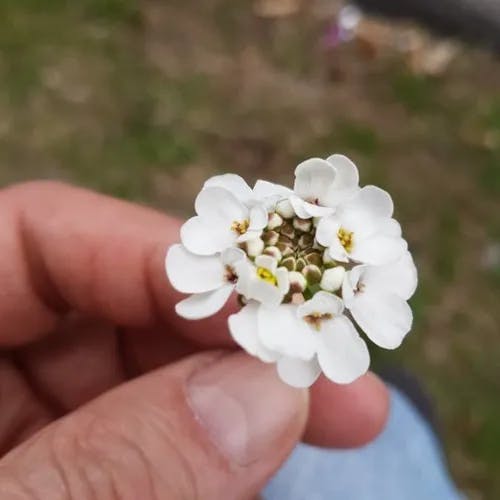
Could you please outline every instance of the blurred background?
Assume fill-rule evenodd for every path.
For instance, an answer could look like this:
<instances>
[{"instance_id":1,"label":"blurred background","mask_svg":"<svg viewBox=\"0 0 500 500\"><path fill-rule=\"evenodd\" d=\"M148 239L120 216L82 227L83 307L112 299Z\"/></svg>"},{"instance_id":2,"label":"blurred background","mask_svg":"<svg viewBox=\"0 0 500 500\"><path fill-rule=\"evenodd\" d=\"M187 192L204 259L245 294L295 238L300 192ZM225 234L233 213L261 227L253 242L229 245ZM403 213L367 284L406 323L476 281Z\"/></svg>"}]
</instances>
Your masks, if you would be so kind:
<instances>
[{"instance_id":1,"label":"blurred background","mask_svg":"<svg viewBox=\"0 0 500 500\"><path fill-rule=\"evenodd\" d=\"M435 400L453 476L471 499L500 499L500 209L500 61L497 56L500 34L500 2L488 0L404 1L360 0L364 9L397 17L374 17L335 0L78 0L1 0L0 11L0 184L36 178L62 179L185 216L191 212L193 199L205 178L219 172L238 172L251 182L260 177L290 184L296 163L305 158L339 152L349 155L359 166L363 184L376 183L394 195L397 212L420 269L420 287L413 301L415 329L398 352L377 353L376 365L404 363L425 382Z\"/></svg>"}]
</instances>

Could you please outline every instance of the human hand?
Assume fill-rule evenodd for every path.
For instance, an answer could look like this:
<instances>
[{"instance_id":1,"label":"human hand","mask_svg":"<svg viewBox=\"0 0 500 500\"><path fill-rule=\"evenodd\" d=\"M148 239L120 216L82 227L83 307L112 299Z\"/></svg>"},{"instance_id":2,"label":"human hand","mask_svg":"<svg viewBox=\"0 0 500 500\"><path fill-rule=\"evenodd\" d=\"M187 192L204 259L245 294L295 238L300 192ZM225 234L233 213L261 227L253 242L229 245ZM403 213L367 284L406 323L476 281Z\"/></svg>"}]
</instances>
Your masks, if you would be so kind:
<instances>
[{"instance_id":1,"label":"human hand","mask_svg":"<svg viewBox=\"0 0 500 500\"><path fill-rule=\"evenodd\" d=\"M189 323L177 318L172 307L180 298L169 286L163 270L166 248L178 238L179 222L152 210L52 182L36 182L9 188L0 193L0 497L4 500L63 500L244 499L254 497L300 439L326 446L347 447L365 444L381 430L387 416L388 398L383 384L371 373L346 387L320 379L308 393L280 383L273 368L234 350L225 326L228 310L212 319Z\"/></svg>"}]
</instances>

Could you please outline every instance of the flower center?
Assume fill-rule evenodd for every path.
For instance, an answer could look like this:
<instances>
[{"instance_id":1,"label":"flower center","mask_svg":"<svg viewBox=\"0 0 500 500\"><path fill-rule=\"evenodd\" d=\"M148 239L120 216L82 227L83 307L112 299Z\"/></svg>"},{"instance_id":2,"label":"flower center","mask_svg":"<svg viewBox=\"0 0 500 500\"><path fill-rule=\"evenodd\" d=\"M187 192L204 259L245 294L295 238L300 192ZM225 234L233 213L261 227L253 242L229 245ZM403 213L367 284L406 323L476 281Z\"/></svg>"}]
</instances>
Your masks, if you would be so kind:
<instances>
[{"instance_id":1,"label":"flower center","mask_svg":"<svg viewBox=\"0 0 500 500\"><path fill-rule=\"evenodd\" d=\"M348 231L347 229L341 227L338 231L337 234L339 240L341 244L348 253L352 252L353 242L353 232Z\"/></svg>"},{"instance_id":2,"label":"flower center","mask_svg":"<svg viewBox=\"0 0 500 500\"><path fill-rule=\"evenodd\" d=\"M267 269L262 267L258 267L256 272L258 277L262 280L275 286L277 285L277 281L276 277L272 274L272 272Z\"/></svg>"},{"instance_id":3,"label":"flower center","mask_svg":"<svg viewBox=\"0 0 500 500\"><path fill-rule=\"evenodd\" d=\"M240 221L233 221L232 225L231 226L231 230L238 234L238 235L242 235L246 233L249 227L249 221L250 220L247 219Z\"/></svg>"},{"instance_id":4,"label":"flower center","mask_svg":"<svg viewBox=\"0 0 500 500\"><path fill-rule=\"evenodd\" d=\"M330 313L323 313L315 312L308 315L303 318L306 323L317 331L320 331L322 321L327 320L333 319L333 315Z\"/></svg>"},{"instance_id":5,"label":"flower center","mask_svg":"<svg viewBox=\"0 0 500 500\"><path fill-rule=\"evenodd\" d=\"M277 209L269 214L268 224L259 237L252 240L239 243L239 247L245 251L250 260L254 262L256 267L255 271L258 278L274 286L278 286L278 280L268 268L260 266L256 259L259 255L265 255L274 259L279 269L288 271L288 290L281 302L288 304L301 304L310 299L321 290L339 294L341 283L331 285L332 279L322 279L333 268L340 267L346 270L351 268L349 263L337 262L330 257L328 250L316 241L316 227L312 219L303 219L286 211L280 209L279 204ZM344 247L348 252L353 244L353 233L341 228L338 235L345 241ZM321 320L331 319L329 316L311 317L308 321L318 324L315 328L319 329ZM240 224L246 224L235 221L232 228L236 231Z\"/></svg>"}]
</instances>

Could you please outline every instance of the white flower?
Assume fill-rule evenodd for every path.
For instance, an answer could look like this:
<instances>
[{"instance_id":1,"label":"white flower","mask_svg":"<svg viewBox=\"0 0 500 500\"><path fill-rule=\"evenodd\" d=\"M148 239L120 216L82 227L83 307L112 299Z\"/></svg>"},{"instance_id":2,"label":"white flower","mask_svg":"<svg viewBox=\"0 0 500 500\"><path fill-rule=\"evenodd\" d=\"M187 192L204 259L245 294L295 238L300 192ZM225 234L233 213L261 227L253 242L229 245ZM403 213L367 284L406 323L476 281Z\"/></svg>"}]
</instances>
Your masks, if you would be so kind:
<instances>
[{"instance_id":1,"label":"white flower","mask_svg":"<svg viewBox=\"0 0 500 500\"><path fill-rule=\"evenodd\" d=\"M238 243L258 237L267 223L268 219L266 207L256 201L252 191L242 178L233 174L227 174L208 179L195 201L195 210L197 215L188 220L181 228L181 240L187 250L198 255L212 255Z\"/></svg>"},{"instance_id":2,"label":"white flower","mask_svg":"<svg viewBox=\"0 0 500 500\"><path fill-rule=\"evenodd\" d=\"M279 375L285 382L298 387L306 387L312 384L322 371L332 380L339 383L347 383L351 382L366 372L369 365L369 353L365 343L358 334L350 321L343 314L343 304L341 299L334 295L326 292L318 292L312 299L299 306L283 305L276 309L272 309L252 303L246 306L238 313L230 317L229 324L232 336L242 347L265 360L277 361Z\"/></svg>"},{"instance_id":3,"label":"white flower","mask_svg":"<svg viewBox=\"0 0 500 500\"><path fill-rule=\"evenodd\" d=\"M393 202L388 193L374 186L359 187L357 167L344 156L334 155L325 160L314 158L301 163L296 169L294 190L262 180L257 181L252 190L240 176L229 174L213 177L205 183L195 202L196 216L187 221L181 229L182 244L171 246L166 258L166 270L171 283L178 291L192 295L176 305L177 314L189 319L204 318L220 310L234 291L238 294L242 309L228 318L231 336L243 349L265 362L276 362L279 376L290 385L304 387L311 385L321 373L336 383L350 383L368 370L370 359L367 346L354 324L382 348L395 349L411 329L412 313L407 301L414 292L417 281L416 269L397 221L393 217Z\"/></svg>"},{"instance_id":4,"label":"white flower","mask_svg":"<svg viewBox=\"0 0 500 500\"><path fill-rule=\"evenodd\" d=\"M336 206L352 197L358 190L359 175L356 165L343 155L335 154L325 160L318 158L311 158L298 165L295 171L295 177L294 192L289 199L297 215L302 218L320 217L330 214Z\"/></svg>"},{"instance_id":5,"label":"white flower","mask_svg":"<svg viewBox=\"0 0 500 500\"><path fill-rule=\"evenodd\" d=\"M346 306L350 311L354 319L372 341L381 347L388 349L397 348L411 328L412 320L412 311L406 301L413 295L417 285L417 272L412 257L407 251L396 263L384 266L356 266L347 274L343 287L343 299Z\"/></svg>"},{"instance_id":6,"label":"white flower","mask_svg":"<svg viewBox=\"0 0 500 500\"><path fill-rule=\"evenodd\" d=\"M401 230L399 224L392 218L393 210L393 203L389 194L378 187L372 186L366 186L360 190L354 198L339 206L335 214L323 218L318 222L316 237L320 244L327 247L331 258L339 262L347 262L351 261L376 265L380 265L396 261L407 249L406 241L401 237Z\"/></svg>"},{"instance_id":7,"label":"white flower","mask_svg":"<svg viewBox=\"0 0 500 500\"><path fill-rule=\"evenodd\" d=\"M236 286L237 277L236 270L238 263L246 260L246 255L242 250L235 248L226 249L221 255L211 256L203 256L195 255L186 250L183 245L178 244L170 247L166 259L166 271L171 284L177 290L183 293L194 294L175 305L177 314L187 319L201 319L217 313L225 304Z\"/></svg>"},{"instance_id":8,"label":"white flower","mask_svg":"<svg viewBox=\"0 0 500 500\"><path fill-rule=\"evenodd\" d=\"M237 287L237 291L250 300L255 300L263 304L268 307L276 307L280 305L284 297L288 293L289 287L288 269L282 267L278 267L278 263L276 259L268 255L260 255L254 259L256 264L240 262L236 269L239 277Z\"/></svg>"}]
</instances>

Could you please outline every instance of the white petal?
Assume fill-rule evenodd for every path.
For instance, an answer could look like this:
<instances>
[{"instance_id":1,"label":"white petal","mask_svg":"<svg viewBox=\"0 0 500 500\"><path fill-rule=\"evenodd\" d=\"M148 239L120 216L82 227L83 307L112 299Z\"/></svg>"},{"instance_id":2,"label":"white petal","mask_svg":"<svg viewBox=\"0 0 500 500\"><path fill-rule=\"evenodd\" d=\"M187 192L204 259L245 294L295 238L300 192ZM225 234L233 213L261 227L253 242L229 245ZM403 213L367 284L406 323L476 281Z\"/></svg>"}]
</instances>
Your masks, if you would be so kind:
<instances>
[{"instance_id":1,"label":"white petal","mask_svg":"<svg viewBox=\"0 0 500 500\"><path fill-rule=\"evenodd\" d=\"M295 195L291 195L289 199L295 212L300 218L307 219L313 217L322 217L331 214L334 210L333 208L321 206L311 203L307 202Z\"/></svg>"},{"instance_id":2,"label":"white petal","mask_svg":"<svg viewBox=\"0 0 500 500\"><path fill-rule=\"evenodd\" d=\"M347 272L343 282L342 289L342 298L344 302L345 306L349 308L351 302L355 297L355 291L358 287L359 282L362 274L369 266L361 265L360 266L356 266Z\"/></svg>"},{"instance_id":3,"label":"white petal","mask_svg":"<svg viewBox=\"0 0 500 500\"><path fill-rule=\"evenodd\" d=\"M303 322L298 319L296 315L296 307L291 305L285 304L273 309L262 307L259 308L258 317L258 331L261 342L268 348L281 354L305 360L309 360L314 356L316 348L316 339Z\"/></svg>"},{"instance_id":4,"label":"white petal","mask_svg":"<svg viewBox=\"0 0 500 500\"><path fill-rule=\"evenodd\" d=\"M274 275L275 275L277 268L278 263L277 262L275 258L268 255L259 255L259 256L255 258L255 266L263 268L268 270Z\"/></svg>"},{"instance_id":5,"label":"white petal","mask_svg":"<svg viewBox=\"0 0 500 500\"><path fill-rule=\"evenodd\" d=\"M219 225L226 226L229 230L233 221L240 221L248 219L248 210L243 203L236 198L231 192L221 187L213 186L202 189L195 201L195 209L197 214L207 221Z\"/></svg>"},{"instance_id":6,"label":"white petal","mask_svg":"<svg viewBox=\"0 0 500 500\"><path fill-rule=\"evenodd\" d=\"M345 316L341 316L328 323L326 328L320 332L319 336L318 359L319 363L325 375L334 382L344 384L351 383L366 372L369 368L370 358L367 346L352 324Z\"/></svg>"},{"instance_id":7,"label":"white petal","mask_svg":"<svg viewBox=\"0 0 500 500\"><path fill-rule=\"evenodd\" d=\"M181 228L180 234L181 240L184 245L189 251L198 255L212 255L225 249L231 246L235 243L237 235L226 225L209 223L199 216L195 216L186 221Z\"/></svg>"},{"instance_id":8,"label":"white petal","mask_svg":"<svg viewBox=\"0 0 500 500\"><path fill-rule=\"evenodd\" d=\"M393 202L391 196L385 191L375 186L368 185L360 189L354 197L343 205L343 208L350 208L358 210L362 210L379 217L389 218L392 216L394 208Z\"/></svg>"},{"instance_id":9,"label":"white petal","mask_svg":"<svg viewBox=\"0 0 500 500\"><path fill-rule=\"evenodd\" d=\"M283 299L284 295L278 287L259 278L255 274L246 284L245 296L249 299L255 300L269 308L275 308L279 306ZM243 287L238 287L238 289L245 289Z\"/></svg>"},{"instance_id":10,"label":"white petal","mask_svg":"<svg viewBox=\"0 0 500 500\"><path fill-rule=\"evenodd\" d=\"M295 174L295 178L294 191L296 195L306 201L321 205L325 205L324 201L329 190L335 180L336 174L336 170L328 161L318 158L311 158L303 162L296 167Z\"/></svg>"},{"instance_id":11,"label":"white petal","mask_svg":"<svg viewBox=\"0 0 500 500\"><path fill-rule=\"evenodd\" d=\"M332 241L337 239L337 234L340 227L340 223L338 219L334 216L328 216L330 217L325 217L320 220L317 226L316 233L316 239L322 246L329 247L332 243Z\"/></svg>"},{"instance_id":12,"label":"white petal","mask_svg":"<svg viewBox=\"0 0 500 500\"><path fill-rule=\"evenodd\" d=\"M290 284L289 273L288 269L284 267L279 267L276 271L277 286L283 296L287 294L290 288Z\"/></svg>"},{"instance_id":13,"label":"white petal","mask_svg":"<svg viewBox=\"0 0 500 500\"><path fill-rule=\"evenodd\" d=\"M346 272L344 266L336 266L336 267L325 270L321 279L320 286L323 290L330 292L335 292L341 288L344 281L345 274Z\"/></svg>"},{"instance_id":14,"label":"white petal","mask_svg":"<svg viewBox=\"0 0 500 500\"><path fill-rule=\"evenodd\" d=\"M239 243L243 243L252 240L260 238L262 231L261 229L255 230L250 230L250 229L238 237L236 241Z\"/></svg>"},{"instance_id":15,"label":"white petal","mask_svg":"<svg viewBox=\"0 0 500 500\"><path fill-rule=\"evenodd\" d=\"M173 287L177 290L183 293L201 293L217 289L225 284L224 277L224 269L221 260L219 256L201 256L195 255L187 251L183 245L177 244L170 247L167 254L165 264L167 275Z\"/></svg>"},{"instance_id":16,"label":"white petal","mask_svg":"<svg viewBox=\"0 0 500 500\"><path fill-rule=\"evenodd\" d=\"M306 388L311 386L317 379L321 373L321 369L316 358L306 361L289 357L284 357L278 360L277 367L278 373L281 379L286 383L291 386L299 388Z\"/></svg>"},{"instance_id":17,"label":"white petal","mask_svg":"<svg viewBox=\"0 0 500 500\"><path fill-rule=\"evenodd\" d=\"M249 220L249 230L260 230L264 229L267 225L268 221L268 213L264 206L260 205L256 205L250 209Z\"/></svg>"},{"instance_id":18,"label":"white petal","mask_svg":"<svg viewBox=\"0 0 500 500\"><path fill-rule=\"evenodd\" d=\"M293 192L288 188L281 185L262 180L258 180L255 185L253 189L254 197L258 200L263 201L267 208L270 209L280 200L288 198Z\"/></svg>"},{"instance_id":19,"label":"white petal","mask_svg":"<svg viewBox=\"0 0 500 500\"><path fill-rule=\"evenodd\" d=\"M371 293L367 292L357 294L350 304L349 308L354 319L371 340L381 347L388 349L394 349L398 347L411 328L412 322L412 311L406 301L393 294L381 294Z\"/></svg>"},{"instance_id":20,"label":"white petal","mask_svg":"<svg viewBox=\"0 0 500 500\"><path fill-rule=\"evenodd\" d=\"M402 236L402 232L400 224L395 219L392 218L388 219L384 219L380 224L378 230L379 233L385 235L385 236L400 237Z\"/></svg>"},{"instance_id":21,"label":"white petal","mask_svg":"<svg viewBox=\"0 0 500 500\"><path fill-rule=\"evenodd\" d=\"M252 190L241 176L229 173L212 177L205 182L204 187L221 187L232 193L237 199L246 204L250 204L254 198L254 194Z\"/></svg>"},{"instance_id":22,"label":"white petal","mask_svg":"<svg viewBox=\"0 0 500 500\"><path fill-rule=\"evenodd\" d=\"M234 288L233 284L227 284L218 289L203 293L191 295L191 296L176 304L175 309L178 315L186 319L195 320L205 318L213 315L219 311L226 303Z\"/></svg>"},{"instance_id":23,"label":"white petal","mask_svg":"<svg viewBox=\"0 0 500 500\"><path fill-rule=\"evenodd\" d=\"M416 268L410 253L406 252L400 259L393 263L382 266L366 266L361 278L366 287L370 292L375 291L379 293L392 293L400 297L405 300L409 299L415 291L418 281Z\"/></svg>"},{"instance_id":24,"label":"white petal","mask_svg":"<svg viewBox=\"0 0 500 500\"><path fill-rule=\"evenodd\" d=\"M231 315L228 319L228 323L231 335L237 344L250 354L253 355L266 362L271 362L276 360L278 356L274 353L263 346L258 337L258 326L257 317L258 305L254 303L250 303L241 309L238 313Z\"/></svg>"},{"instance_id":25,"label":"white petal","mask_svg":"<svg viewBox=\"0 0 500 500\"><path fill-rule=\"evenodd\" d=\"M335 154L326 159L335 168L336 174L334 182L328 193L328 206L334 206L347 200L351 197L358 191L359 175L357 167L350 159L343 155Z\"/></svg>"},{"instance_id":26,"label":"white petal","mask_svg":"<svg viewBox=\"0 0 500 500\"><path fill-rule=\"evenodd\" d=\"M221 259L224 266L225 265L233 266L238 262L242 260L246 260L246 254L241 249L232 247L234 248L229 248L223 251L221 255Z\"/></svg>"},{"instance_id":27,"label":"white petal","mask_svg":"<svg viewBox=\"0 0 500 500\"><path fill-rule=\"evenodd\" d=\"M335 261L342 262L349 262L349 255L344 248L340 242L338 238L334 238L331 243L328 249L329 254L330 258L334 259Z\"/></svg>"},{"instance_id":28,"label":"white petal","mask_svg":"<svg viewBox=\"0 0 500 500\"><path fill-rule=\"evenodd\" d=\"M335 295L323 291L319 291L309 300L297 307L297 314L299 319L303 319L304 317L315 313L324 314L331 314L335 316L340 315L343 310L343 303L341 299Z\"/></svg>"},{"instance_id":29,"label":"white petal","mask_svg":"<svg viewBox=\"0 0 500 500\"><path fill-rule=\"evenodd\" d=\"M388 237L383 235L374 235L360 241L355 240L350 256L355 261L375 265L382 265L394 262L404 255L407 249L407 244L405 240L401 238Z\"/></svg>"}]
</instances>

